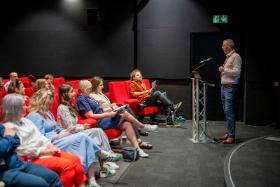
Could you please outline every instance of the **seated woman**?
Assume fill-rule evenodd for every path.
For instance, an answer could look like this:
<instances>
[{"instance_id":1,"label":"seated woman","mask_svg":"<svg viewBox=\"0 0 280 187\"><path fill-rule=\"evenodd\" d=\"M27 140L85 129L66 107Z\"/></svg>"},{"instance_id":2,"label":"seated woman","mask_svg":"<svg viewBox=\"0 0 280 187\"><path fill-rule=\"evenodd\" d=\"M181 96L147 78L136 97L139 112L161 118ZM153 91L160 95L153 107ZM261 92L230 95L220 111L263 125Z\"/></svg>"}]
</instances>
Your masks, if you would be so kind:
<instances>
[{"instance_id":1,"label":"seated woman","mask_svg":"<svg viewBox=\"0 0 280 187\"><path fill-rule=\"evenodd\" d=\"M25 95L25 89L24 84L18 79L14 79L16 80L11 80L7 91L8 94L15 93L19 94L23 98L26 105L28 106L30 102L30 98L29 97Z\"/></svg>"},{"instance_id":2,"label":"seated woman","mask_svg":"<svg viewBox=\"0 0 280 187\"><path fill-rule=\"evenodd\" d=\"M129 89L131 96L139 100L140 103L145 104L148 106L158 106L160 102L160 104L164 109L164 110L168 116L167 118L167 122L169 123L173 123L174 121L174 115L179 107L181 106L182 102L179 102L179 103L175 105L167 98L165 94L159 91L154 91L153 88L149 89L148 90L143 80L143 78L140 69L136 69L131 72L130 77L131 81L129 87Z\"/></svg>"},{"instance_id":3,"label":"seated woman","mask_svg":"<svg viewBox=\"0 0 280 187\"><path fill-rule=\"evenodd\" d=\"M100 147L95 144L92 139L82 132L73 134L70 132L74 131L74 128L63 129L59 127L54 118L53 114L49 111L52 106L54 97L54 91L43 88L34 93L30 103L30 112L27 117L29 119L36 125L40 132L50 140L51 140L52 144L64 151L72 153L79 156L81 160L83 166L88 175L89 179L90 186L100 186L95 182L94 163L97 160L95 155L101 155L103 158L103 153L100 148ZM116 172L112 171L109 175L112 175ZM101 170L103 171L102 165L101 161Z\"/></svg>"},{"instance_id":4,"label":"seated woman","mask_svg":"<svg viewBox=\"0 0 280 187\"><path fill-rule=\"evenodd\" d=\"M16 134L12 129L6 128L2 125L0 125L0 180L4 182L5 186L30 187L62 187L62 185L57 174L54 172L48 169L35 164L24 162L20 160L15 151L20 144L20 140Z\"/></svg>"},{"instance_id":5,"label":"seated woman","mask_svg":"<svg viewBox=\"0 0 280 187\"><path fill-rule=\"evenodd\" d=\"M104 130L108 129L119 128L125 131L127 136L133 147L138 148L140 157L148 157L148 155L140 148L136 138L132 123L136 125L140 128L149 131L154 131L159 127L155 126L152 126L148 124L143 124L138 121L130 114L126 111L118 112L119 113L112 111L108 112L104 112L100 106L97 101L89 97L92 87L90 82L87 80L80 80L78 87L80 93L77 97L76 104L77 110L82 117L89 118L93 118L97 120L97 126Z\"/></svg>"},{"instance_id":6,"label":"seated woman","mask_svg":"<svg viewBox=\"0 0 280 187\"><path fill-rule=\"evenodd\" d=\"M86 133L89 137L91 137L96 144L102 148L100 149L107 151L111 156L109 161L117 161L121 159L121 155L117 154L114 153L111 149L107 135L104 132L101 128L90 128L90 124L77 124L78 118L78 114L75 108L72 104L72 101L75 95L73 88L68 84L64 84L60 86L59 91L59 97L60 103L57 110L58 122L58 123L62 128L67 129L73 127L75 127L75 132L82 132ZM105 162L105 165L107 165L112 169L118 169L118 166L116 164L109 162Z\"/></svg>"},{"instance_id":7,"label":"seated woman","mask_svg":"<svg viewBox=\"0 0 280 187\"><path fill-rule=\"evenodd\" d=\"M97 101L102 108L104 112L109 112L118 107L116 104L117 103L111 103L110 99L102 92L103 88L103 80L101 77L95 76L92 80L91 82L92 86L92 91L89 96L93 99ZM150 143L142 141L140 137L140 134L146 136L148 135L147 132L139 131L138 130L137 126L133 125L136 137L139 144L139 147L143 149L152 149L152 145ZM127 108L128 112L133 115L134 118L135 116L135 115L130 107ZM137 120L136 118L135 120Z\"/></svg>"},{"instance_id":8,"label":"seated woman","mask_svg":"<svg viewBox=\"0 0 280 187\"><path fill-rule=\"evenodd\" d=\"M18 79L13 80L11 81L7 90L7 93L17 93L23 96L25 99L29 97L25 96L25 89L24 84Z\"/></svg>"},{"instance_id":9,"label":"seated woman","mask_svg":"<svg viewBox=\"0 0 280 187\"><path fill-rule=\"evenodd\" d=\"M37 79L34 86L34 92L38 91L39 89L44 88L50 89L50 87L48 83L45 79L41 78L39 79Z\"/></svg>"},{"instance_id":10,"label":"seated woman","mask_svg":"<svg viewBox=\"0 0 280 187\"><path fill-rule=\"evenodd\" d=\"M31 121L27 119L22 117L24 115L26 106L25 105L23 99L20 95L16 94L9 94L4 97L2 105L4 122L6 122L3 125L8 128L15 130L20 139L21 143L16 150L19 155L33 162L33 163L41 165L58 173L60 176L61 181L64 187L82 186L87 178L86 177L79 157L72 154L61 151L57 148L45 137L41 134L35 125Z\"/></svg>"}]
</instances>

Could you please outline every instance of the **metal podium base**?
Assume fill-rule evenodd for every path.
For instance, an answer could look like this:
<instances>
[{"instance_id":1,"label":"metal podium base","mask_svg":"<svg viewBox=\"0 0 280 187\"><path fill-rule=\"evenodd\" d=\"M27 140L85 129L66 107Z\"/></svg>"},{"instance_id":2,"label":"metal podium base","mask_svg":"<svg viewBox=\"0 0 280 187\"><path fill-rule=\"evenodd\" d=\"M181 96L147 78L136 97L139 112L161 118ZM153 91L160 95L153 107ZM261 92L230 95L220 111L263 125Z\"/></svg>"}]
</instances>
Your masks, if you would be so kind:
<instances>
[{"instance_id":1,"label":"metal podium base","mask_svg":"<svg viewBox=\"0 0 280 187\"><path fill-rule=\"evenodd\" d=\"M213 139L209 138L208 138L201 140L195 140L192 138L189 139L189 140L194 143L200 144L207 143L217 143L214 139L213 137Z\"/></svg>"}]
</instances>

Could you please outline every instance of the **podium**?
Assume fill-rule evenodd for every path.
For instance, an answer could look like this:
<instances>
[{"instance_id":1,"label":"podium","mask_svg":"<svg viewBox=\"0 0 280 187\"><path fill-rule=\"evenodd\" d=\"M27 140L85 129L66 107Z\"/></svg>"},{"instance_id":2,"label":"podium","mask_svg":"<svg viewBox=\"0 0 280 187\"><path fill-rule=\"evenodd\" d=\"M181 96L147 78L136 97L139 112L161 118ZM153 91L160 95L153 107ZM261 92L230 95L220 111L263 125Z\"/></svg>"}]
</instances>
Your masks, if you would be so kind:
<instances>
[{"instance_id":1,"label":"podium","mask_svg":"<svg viewBox=\"0 0 280 187\"><path fill-rule=\"evenodd\" d=\"M206 113L207 105L206 107L207 101L207 87L214 87L215 85L202 80L201 77L197 71L192 71L193 77L189 79L193 80L192 81L192 137L190 140L194 143L215 143L214 139L209 137L207 134L207 118Z\"/></svg>"}]
</instances>

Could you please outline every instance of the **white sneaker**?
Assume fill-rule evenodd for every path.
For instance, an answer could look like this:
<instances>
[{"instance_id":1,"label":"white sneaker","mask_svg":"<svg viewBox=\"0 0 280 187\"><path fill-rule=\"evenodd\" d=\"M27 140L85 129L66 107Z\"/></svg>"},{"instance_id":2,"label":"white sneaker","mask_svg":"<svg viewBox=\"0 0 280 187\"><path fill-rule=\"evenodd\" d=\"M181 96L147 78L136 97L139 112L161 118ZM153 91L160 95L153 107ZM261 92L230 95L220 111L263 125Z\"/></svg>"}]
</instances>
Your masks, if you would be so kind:
<instances>
[{"instance_id":1,"label":"white sneaker","mask_svg":"<svg viewBox=\"0 0 280 187\"><path fill-rule=\"evenodd\" d=\"M145 124L143 130L146 131L156 131L158 129L158 125L155 125Z\"/></svg>"},{"instance_id":2,"label":"white sneaker","mask_svg":"<svg viewBox=\"0 0 280 187\"><path fill-rule=\"evenodd\" d=\"M146 153L140 148L138 148L139 156L143 158L146 158L150 156Z\"/></svg>"},{"instance_id":3,"label":"white sneaker","mask_svg":"<svg viewBox=\"0 0 280 187\"><path fill-rule=\"evenodd\" d=\"M113 162L106 162L105 161L104 166L108 167L108 169L113 170L118 170L120 167L118 165Z\"/></svg>"},{"instance_id":4,"label":"white sneaker","mask_svg":"<svg viewBox=\"0 0 280 187\"><path fill-rule=\"evenodd\" d=\"M182 102L180 102L174 105L174 113L176 113L178 109L179 109L182 104Z\"/></svg>"},{"instance_id":5,"label":"white sneaker","mask_svg":"<svg viewBox=\"0 0 280 187\"><path fill-rule=\"evenodd\" d=\"M100 186L96 181L94 178L91 178L89 181L89 187L100 187Z\"/></svg>"},{"instance_id":6,"label":"white sneaker","mask_svg":"<svg viewBox=\"0 0 280 187\"><path fill-rule=\"evenodd\" d=\"M104 170L102 171L100 171L100 176L101 178L105 178L113 176L117 173L115 172L117 171L113 170L110 169L104 165Z\"/></svg>"},{"instance_id":7,"label":"white sneaker","mask_svg":"<svg viewBox=\"0 0 280 187\"><path fill-rule=\"evenodd\" d=\"M110 162L114 162L118 161L122 159L122 155L116 153L104 151L105 150L101 150L101 153L100 158L105 161Z\"/></svg>"}]
</instances>

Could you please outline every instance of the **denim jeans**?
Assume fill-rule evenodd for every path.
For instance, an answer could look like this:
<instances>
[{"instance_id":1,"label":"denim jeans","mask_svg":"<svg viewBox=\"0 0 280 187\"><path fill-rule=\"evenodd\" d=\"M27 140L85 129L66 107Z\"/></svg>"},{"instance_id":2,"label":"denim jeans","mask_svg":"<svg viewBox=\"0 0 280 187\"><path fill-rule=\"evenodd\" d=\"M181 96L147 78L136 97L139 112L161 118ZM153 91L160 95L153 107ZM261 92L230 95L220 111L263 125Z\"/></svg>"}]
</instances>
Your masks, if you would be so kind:
<instances>
[{"instance_id":1,"label":"denim jeans","mask_svg":"<svg viewBox=\"0 0 280 187\"><path fill-rule=\"evenodd\" d=\"M238 88L236 87L226 87L222 86L221 89L221 98L223 106L223 110L226 118L227 124L227 134L231 137L235 137L235 119L234 108L236 95Z\"/></svg>"},{"instance_id":2,"label":"denim jeans","mask_svg":"<svg viewBox=\"0 0 280 187\"><path fill-rule=\"evenodd\" d=\"M43 167L42 166L30 163L26 163L19 167L19 168L7 170L0 175L0 180L4 181L5 185L9 186L28 187L26 186L35 187L62 187L62 185L58 175L53 171Z\"/></svg>"}]
</instances>

